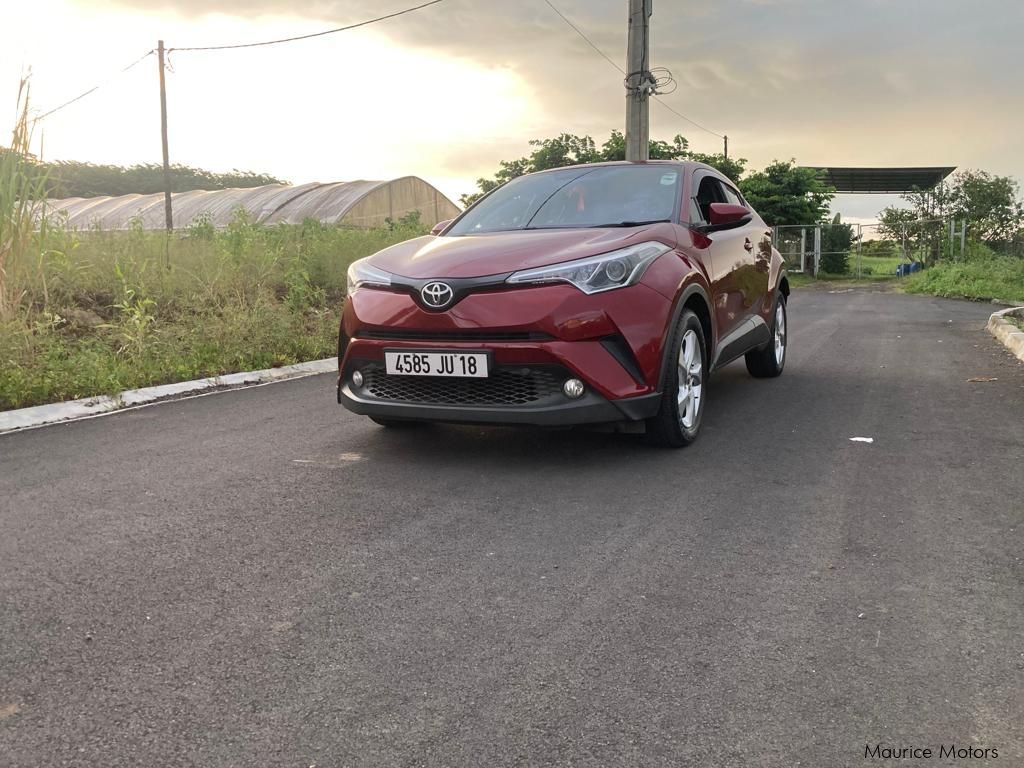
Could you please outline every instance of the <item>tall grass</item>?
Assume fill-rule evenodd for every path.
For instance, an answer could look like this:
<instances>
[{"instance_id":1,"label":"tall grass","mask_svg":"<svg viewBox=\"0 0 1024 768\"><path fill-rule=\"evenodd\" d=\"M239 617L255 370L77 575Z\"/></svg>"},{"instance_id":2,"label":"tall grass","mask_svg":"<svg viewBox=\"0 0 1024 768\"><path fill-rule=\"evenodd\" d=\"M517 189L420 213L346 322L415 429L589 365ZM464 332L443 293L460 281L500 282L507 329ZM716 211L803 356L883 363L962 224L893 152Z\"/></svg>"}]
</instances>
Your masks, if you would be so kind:
<instances>
[{"instance_id":1,"label":"tall grass","mask_svg":"<svg viewBox=\"0 0 1024 768\"><path fill-rule=\"evenodd\" d=\"M8 275L13 263L26 261L37 218L45 203L46 191L46 178L35 168L30 154L31 126L28 116L30 100L30 86L26 77L20 81L16 104L16 119L9 148L0 148L0 320L7 320L16 309L22 297Z\"/></svg>"},{"instance_id":2,"label":"tall grass","mask_svg":"<svg viewBox=\"0 0 1024 768\"><path fill-rule=\"evenodd\" d=\"M0 410L244 370L258 369L334 355L348 264L391 244L426 233L414 218L377 230L353 230L310 220L300 225L261 226L239 210L228 229L217 231L203 218L170 239L162 232L145 232L138 225L125 232L78 232L51 220L43 223L22 252L9 263L8 279L20 298L17 310L0 322ZM165 268L165 247L172 268Z\"/></svg>"},{"instance_id":3,"label":"tall grass","mask_svg":"<svg viewBox=\"0 0 1024 768\"><path fill-rule=\"evenodd\" d=\"M947 297L961 297L986 301L994 299L1024 305L1024 258L995 254L983 246L974 245L968 258L962 261L943 261L905 279L902 284L907 292L928 294Z\"/></svg>"}]
</instances>

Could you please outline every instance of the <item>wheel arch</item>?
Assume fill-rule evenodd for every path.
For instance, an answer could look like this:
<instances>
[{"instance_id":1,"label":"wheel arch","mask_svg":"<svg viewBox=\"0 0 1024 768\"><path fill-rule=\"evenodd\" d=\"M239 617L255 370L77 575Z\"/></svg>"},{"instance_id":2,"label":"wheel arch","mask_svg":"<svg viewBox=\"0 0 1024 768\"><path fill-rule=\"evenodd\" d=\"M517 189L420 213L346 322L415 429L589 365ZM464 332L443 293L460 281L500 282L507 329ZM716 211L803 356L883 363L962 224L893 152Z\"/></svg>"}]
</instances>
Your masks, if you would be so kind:
<instances>
[{"instance_id":1,"label":"wheel arch","mask_svg":"<svg viewBox=\"0 0 1024 768\"><path fill-rule=\"evenodd\" d=\"M713 352L717 337L712 306L708 291L700 282L691 281L682 288L677 297L664 335L662 361L657 390L662 391L671 356L669 346L673 332L683 312L688 309L694 312L701 324L704 333L706 350L709 359L713 358Z\"/></svg>"},{"instance_id":2,"label":"wheel arch","mask_svg":"<svg viewBox=\"0 0 1024 768\"><path fill-rule=\"evenodd\" d=\"M787 300L788 301L791 289L786 273L782 273L778 282L778 289Z\"/></svg>"}]
</instances>

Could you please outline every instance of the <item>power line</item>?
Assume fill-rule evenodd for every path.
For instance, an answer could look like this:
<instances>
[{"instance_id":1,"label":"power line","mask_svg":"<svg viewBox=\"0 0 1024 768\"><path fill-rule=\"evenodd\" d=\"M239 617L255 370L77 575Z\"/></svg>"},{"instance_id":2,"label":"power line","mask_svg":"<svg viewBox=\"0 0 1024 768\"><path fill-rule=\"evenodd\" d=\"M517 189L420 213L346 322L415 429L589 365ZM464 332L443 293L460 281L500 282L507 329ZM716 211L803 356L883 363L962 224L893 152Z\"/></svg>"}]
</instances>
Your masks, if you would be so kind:
<instances>
[{"instance_id":1,"label":"power line","mask_svg":"<svg viewBox=\"0 0 1024 768\"><path fill-rule=\"evenodd\" d=\"M675 115L704 131L719 138L724 138L723 135L717 133L686 116L682 114L673 108L655 94L654 99L666 109Z\"/></svg>"},{"instance_id":2,"label":"power line","mask_svg":"<svg viewBox=\"0 0 1024 768\"><path fill-rule=\"evenodd\" d=\"M592 48L623 75L626 76L625 70L606 54L594 43L590 40L588 36L584 33L569 19L549 0L545 0L548 6L569 26Z\"/></svg>"},{"instance_id":3,"label":"power line","mask_svg":"<svg viewBox=\"0 0 1024 768\"><path fill-rule=\"evenodd\" d=\"M621 67L603 51L577 26L568 18L549 0L545 0L546 4L593 49L618 71L628 78L626 71ZM673 114L700 129L719 138L723 138L723 136L677 111L656 95L652 94L656 101Z\"/></svg>"},{"instance_id":4,"label":"power line","mask_svg":"<svg viewBox=\"0 0 1024 768\"><path fill-rule=\"evenodd\" d=\"M309 34L252 43L219 45L215 46L177 47L167 48L168 52L175 51L206 51L235 49L259 47L291 42L323 36L364 26L400 16L409 13L443 2L445 0L431 0L419 5L385 15L348 25Z\"/></svg>"},{"instance_id":5,"label":"power line","mask_svg":"<svg viewBox=\"0 0 1024 768\"><path fill-rule=\"evenodd\" d=\"M110 82L115 77L133 68L155 52L151 49L130 64L124 67L117 72L110 78L92 87L71 99L33 119L36 123L91 94Z\"/></svg>"}]
</instances>

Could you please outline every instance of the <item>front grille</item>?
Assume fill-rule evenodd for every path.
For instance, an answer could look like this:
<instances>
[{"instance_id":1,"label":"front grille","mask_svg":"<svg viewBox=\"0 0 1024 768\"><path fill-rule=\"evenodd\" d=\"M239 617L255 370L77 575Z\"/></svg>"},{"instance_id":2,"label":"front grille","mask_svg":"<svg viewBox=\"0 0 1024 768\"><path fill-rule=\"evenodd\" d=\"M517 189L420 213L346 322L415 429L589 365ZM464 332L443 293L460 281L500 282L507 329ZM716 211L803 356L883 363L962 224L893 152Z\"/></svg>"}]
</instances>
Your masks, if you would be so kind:
<instances>
[{"instance_id":1,"label":"front grille","mask_svg":"<svg viewBox=\"0 0 1024 768\"><path fill-rule=\"evenodd\" d=\"M497 341L537 341L552 340L552 336L543 332L499 331L483 330L447 330L426 331L382 329L361 329L356 333L357 338L380 340L443 341L469 341L474 342Z\"/></svg>"},{"instance_id":2,"label":"front grille","mask_svg":"<svg viewBox=\"0 0 1024 768\"><path fill-rule=\"evenodd\" d=\"M363 392L377 399L386 401L446 405L487 406L518 406L532 404L561 395L565 374L560 375L555 369L532 367L497 367L487 379L469 379L387 375L380 366L358 366L364 377Z\"/></svg>"}]
</instances>

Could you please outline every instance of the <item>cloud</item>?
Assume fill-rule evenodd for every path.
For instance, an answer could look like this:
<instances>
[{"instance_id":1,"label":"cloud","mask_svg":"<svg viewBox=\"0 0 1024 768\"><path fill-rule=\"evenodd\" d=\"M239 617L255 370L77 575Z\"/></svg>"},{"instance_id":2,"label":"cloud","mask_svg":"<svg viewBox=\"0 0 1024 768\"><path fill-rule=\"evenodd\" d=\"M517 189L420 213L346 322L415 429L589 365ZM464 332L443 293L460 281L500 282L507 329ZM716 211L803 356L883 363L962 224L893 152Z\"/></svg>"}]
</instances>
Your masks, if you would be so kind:
<instances>
[{"instance_id":1,"label":"cloud","mask_svg":"<svg viewBox=\"0 0 1024 768\"><path fill-rule=\"evenodd\" d=\"M730 148L759 167L777 157L815 163L908 164L918 162L980 166L1024 177L1024 151L1016 144L1024 107L1017 97L1024 83L1017 57L1019 29L1024 28L1024 4L1016 0L991 0L966 12L959 0L844 0L721 0L715 3L678 3L655 0L652 21L652 64L670 68L680 87L664 100L676 110L730 137ZM566 131L603 136L623 123L624 102L621 76L540 0L446 0L440 4L361 30L325 38L324 46L346 46L347 35L379 35L409 49L459 60L467 70L492 68L509 71L531 95L516 128L530 133L480 136L470 145L436 147L436 160L447 174L473 176L528 151L527 140ZM359 21L413 4L416 0L318 0L300 5L280 0L113 0L113 7L153 13L182 22L211 17L266 22L265 28L287 19L287 29L317 29ZM622 0L552 0L612 60L625 62L626 16ZM652 105L652 135L667 138L682 132L699 151L717 151L721 141ZM385 87L396 101L403 98L403 81L375 84L373 60L364 69L325 76L348 89ZM471 104L475 96L467 76L436 84L441 98ZM237 42L230 38L187 38L170 45L198 45ZM231 53L202 54L213 68ZM262 49L251 55L273 59L283 47Z\"/></svg>"}]
</instances>

